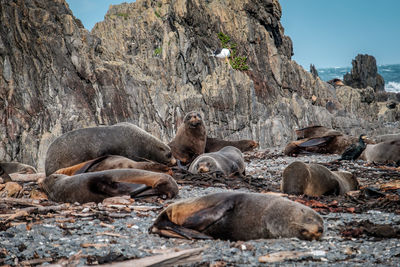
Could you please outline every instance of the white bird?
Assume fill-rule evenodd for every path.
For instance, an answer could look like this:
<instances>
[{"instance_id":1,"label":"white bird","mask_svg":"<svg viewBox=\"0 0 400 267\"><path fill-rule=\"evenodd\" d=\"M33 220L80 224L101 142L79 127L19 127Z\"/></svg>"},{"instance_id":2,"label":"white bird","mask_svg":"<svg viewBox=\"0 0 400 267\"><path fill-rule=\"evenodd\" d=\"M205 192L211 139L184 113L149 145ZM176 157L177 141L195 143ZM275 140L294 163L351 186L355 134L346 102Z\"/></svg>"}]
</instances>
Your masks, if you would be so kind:
<instances>
[{"instance_id":1,"label":"white bird","mask_svg":"<svg viewBox=\"0 0 400 267\"><path fill-rule=\"evenodd\" d=\"M213 54L209 55L212 56L219 58L227 58L229 57L231 52L230 51L228 48L220 48L216 50L215 50Z\"/></svg>"}]
</instances>

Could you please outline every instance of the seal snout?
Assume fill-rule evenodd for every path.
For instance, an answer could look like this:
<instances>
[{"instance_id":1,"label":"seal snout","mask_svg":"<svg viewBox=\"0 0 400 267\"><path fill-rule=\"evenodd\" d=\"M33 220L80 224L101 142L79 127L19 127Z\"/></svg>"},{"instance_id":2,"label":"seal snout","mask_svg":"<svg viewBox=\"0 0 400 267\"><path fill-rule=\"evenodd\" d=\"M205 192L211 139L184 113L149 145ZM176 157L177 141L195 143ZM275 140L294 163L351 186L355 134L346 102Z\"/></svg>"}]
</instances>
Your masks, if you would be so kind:
<instances>
[{"instance_id":1,"label":"seal snout","mask_svg":"<svg viewBox=\"0 0 400 267\"><path fill-rule=\"evenodd\" d=\"M210 171L208 167L204 165L200 165L198 168L198 173L206 173Z\"/></svg>"},{"instance_id":2,"label":"seal snout","mask_svg":"<svg viewBox=\"0 0 400 267\"><path fill-rule=\"evenodd\" d=\"M301 236L306 240L319 240L322 236L323 232L323 228L322 226L314 225L306 225L301 231Z\"/></svg>"}]
</instances>

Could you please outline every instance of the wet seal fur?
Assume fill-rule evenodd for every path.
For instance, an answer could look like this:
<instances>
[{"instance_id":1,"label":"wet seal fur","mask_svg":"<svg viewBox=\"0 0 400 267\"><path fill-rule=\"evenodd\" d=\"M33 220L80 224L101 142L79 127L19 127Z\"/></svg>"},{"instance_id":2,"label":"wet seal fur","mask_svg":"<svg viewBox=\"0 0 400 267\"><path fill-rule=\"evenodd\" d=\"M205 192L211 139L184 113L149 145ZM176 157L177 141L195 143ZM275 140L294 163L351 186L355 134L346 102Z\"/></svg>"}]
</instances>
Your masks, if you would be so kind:
<instances>
[{"instance_id":1,"label":"wet seal fur","mask_svg":"<svg viewBox=\"0 0 400 267\"><path fill-rule=\"evenodd\" d=\"M206 129L203 121L201 116L199 112L192 111L185 115L183 123L179 127L176 135L172 141L168 144L171 148L174 157L179 160L184 164L187 164L193 161L193 159L200 155L204 153L206 144Z\"/></svg>"},{"instance_id":2,"label":"wet seal fur","mask_svg":"<svg viewBox=\"0 0 400 267\"><path fill-rule=\"evenodd\" d=\"M143 159L146 159L165 164L175 164L176 162L169 147L160 140L133 124L125 122L109 126L102 126L78 129L73 131L68 132L57 138L49 147L46 155L45 166L45 171L47 176L62 168L68 167L106 155L118 155L126 157L130 159L139 161Z\"/></svg>"},{"instance_id":3,"label":"wet seal fur","mask_svg":"<svg viewBox=\"0 0 400 267\"><path fill-rule=\"evenodd\" d=\"M232 141L215 138L207 137L206 142L205 153L214 152L218 151L224 147L228 146L232 146L237 148L242 152L250 151L258 147L258 143L252 140L244 140Z\"/></svg>"},{"instance_id":4,"label":"wet seal fur","mask_svg":"<svg viewBox=\"0 0 400 267\"><path fill-rule=\"evenodd\" d=\"M197 157L191 164L188 171L195 174L200 173L217 172L221 172L227 176L241 176L245 175L245 164L243 156L240 150L235 147L227 146L216 152L205 153Z\"/></svg>"},{"instance_id":5,"label":"wet seal fur","mask_svg":"<svg viewBox=\"0 0 400 267\"><path fill-rule=\"evenodd\" d=\"M400 139L395 140L391 140L383 142L376 144L368 144L367 146L359 158L365 160L369 162L372 162L380 164L390 164L395 163L396 165L400 165Z\"/></svg>"},{"instance_id":6,"label":"wet seal fur","mask_svg":"<svg viewBox=\"0 0 400 267\"><path fill-rule=\"evenodd\" d=\"M289 194L301 195L302 194L315 197L332 194L340 195L350 191L358 189L358 182L352 173L344 171L331 171L327 168L318 164L308 164L298 161L292 163L284 169L282 176L281 188L282 192Z\"/></svg>"},{"instance_id":7,"label":"wet seal fur","mask_svg":"<svg viewBox=\"0 0 400 267\"><path fill-rule=\"evenodd\" d=\"M166 165L160 163L152 162L137 162L122 156L114 155L107 155L91 160L69 167L60 169L55 172L57 174L64 174L70 176L83 173L100 171L114 169L138 169L157 172L165 173L171 175L173 174L172 170Z\"/></svg>"},{"instance_id":8,"label":"wet seal fur","mask_svg":"<svg viewBox=\"0 0 400 267\"><path fill-rule=\"evenodd\" d=\"M51 200L59 202L68 202L72 203L77 202L81 203L92 202L100 202L106 198L115 196L128 195L132 197L156 196L165 196L168 198L172 198L178 194L178 187L174 179L170 176L165 174L133 169L116 169L97 172L86 173L70 176L59 174L54 174L47 176L41 184L41 186Z\"/></svg>"},{"instance_id":9,"label":"wet seal fur","mask_svg":"<svg viewBox=\"0 0 400 267\"><path fill-rule=\"evenodd\" d=\"M310 208L298 203L279 196L266 194L234 192L222 192L185 200L169 205L165 210L161 212L156 220L149 230L150 233L156 233L162 236L192 239L208 239L212 238L219 239L236 241L237 240L248 240L266 238L288 238L295 237L306 240L317 240L323 235L323 218Z\"/></svg>"}]
</instances>

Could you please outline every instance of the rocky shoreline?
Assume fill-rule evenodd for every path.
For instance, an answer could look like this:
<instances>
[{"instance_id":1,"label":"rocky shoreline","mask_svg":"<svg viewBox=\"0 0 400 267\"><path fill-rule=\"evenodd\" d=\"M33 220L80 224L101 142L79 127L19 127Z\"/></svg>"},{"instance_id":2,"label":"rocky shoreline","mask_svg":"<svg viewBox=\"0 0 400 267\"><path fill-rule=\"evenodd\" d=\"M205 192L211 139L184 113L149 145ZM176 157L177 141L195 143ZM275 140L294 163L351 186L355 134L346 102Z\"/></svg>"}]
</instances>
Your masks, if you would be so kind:
<instances>
[{"instance_id":1,"label":"rocky shoreline","mask_svg":"<svg viewBox=\"0 0 400 267\"><path fill-rule=\"evenodd\" d=\"M170 255L174 252L195 248L204 248L199 257L185 263L194 266L256 266L266 261L287 265L309 266L314 265L370 265L397 266L400 255L400 246L398 242L400 235L400 203L398 193L390 194L386 192L384 197L367 196L362 189L349 196L312 198L288 196L291 200L300 201L320 212L325 222L325 233L321 241L304 241L296 238L284 239L256 240L244 242L235 242L215 240L187 240L162 238L148 233L148 229L162 208L176 200L160 200L154 203L128 200L127 198L108 199L99 205L89 203L85 205L48 203L43 200L30 205L38 207L55 205L61 207L31 213L26 215L20 214L13 218L2 216L0 225L4 229L0 233L1 244L0 251L0 263L12 265L50 263L81 265L117 262L126 260L141 259L155 255ZM362 188L398 181L398 171L365 165L364 161L347 162L340 166L331 165L332 160L338 159L336 155L308 155L295 158L281 155L277 150L246 152L248 177L265 181L252 189L244 187L234 190L264 192L269 191L278 192L282 170L290 163L297 160L308 162L319 162L333 169L339 167L356 173ZM185 186L177 179L181 186L178 199L204 195L209 193L232 190L230 186L220 183L210 186L206 183L200 186L199 181L187 180ZM14 204L14 212L16 213L24 206ZM24 185L30 191L29 186L36 186L33 182ZM3 198L0 208L7 206ZM393 231L392 236L386 234L389 230ZM361 207L368 206L373 207L367 210Z\"/></svg>"}]
</instances>

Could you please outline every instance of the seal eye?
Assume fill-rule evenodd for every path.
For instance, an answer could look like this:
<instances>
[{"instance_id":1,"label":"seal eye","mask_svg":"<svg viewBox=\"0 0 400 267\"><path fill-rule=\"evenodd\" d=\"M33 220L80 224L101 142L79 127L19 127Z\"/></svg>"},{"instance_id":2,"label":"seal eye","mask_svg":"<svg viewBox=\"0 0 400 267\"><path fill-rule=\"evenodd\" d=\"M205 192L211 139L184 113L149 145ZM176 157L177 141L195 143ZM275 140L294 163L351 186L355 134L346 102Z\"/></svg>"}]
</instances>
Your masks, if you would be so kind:
<instances>
[{"instance_id":1,"label":"seal eye","mask_svg":"<svg viewBox=\"0 0 400 267\"><path fill-rule=\"evenodd\" d=\"M172 153L170 151L166 156L167 158L171 158L172 157Z\"/></svg>"}]
</instances>

